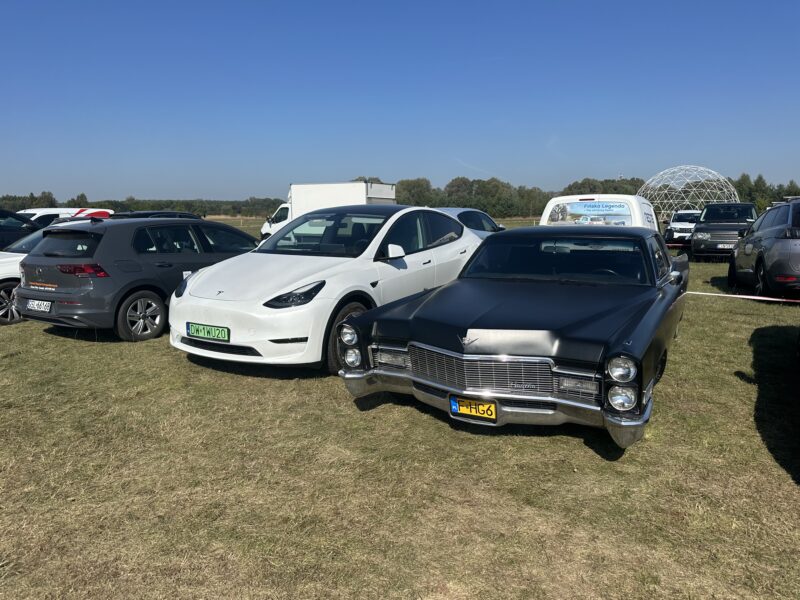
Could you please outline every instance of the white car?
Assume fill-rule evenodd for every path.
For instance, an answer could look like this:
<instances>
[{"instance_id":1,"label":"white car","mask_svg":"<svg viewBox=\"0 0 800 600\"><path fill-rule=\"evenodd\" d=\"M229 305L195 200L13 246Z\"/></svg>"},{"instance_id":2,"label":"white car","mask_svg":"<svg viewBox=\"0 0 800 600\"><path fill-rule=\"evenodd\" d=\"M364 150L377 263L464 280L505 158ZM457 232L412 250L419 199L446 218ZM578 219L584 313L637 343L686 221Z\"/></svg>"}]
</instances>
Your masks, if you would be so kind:
<instances>
[{"instance_id":1,"label":"white car","mask_svg":"<svg viewBox=\"0 0 800 600\"><path fill-rule=\"evenodd\" d=\"M256 250L200 270L185 280L171 297L169 309L170 341L174 347L192 354L225 360L269 364L326 364L331 373L340 370L334 325L350 315L453 281L482 240L453 218L432 209L394 205L360 205L317 210L297 218L263 242Z\"/></svg>"},{"instance_id":2,"label":"white car","mask_svg":"<svg viewBox=\"0 0 800 600\"><path fill-rule=\"evenodd\" d=\"M29 219L43 227L50 225L55 220L59 218L86 217L107 218L115 212L113 210L102 208L80 208L58 207L56 208L33 208L17 211L18 214Z\"/></svg>"},{"instance_id":3,"label":"white car","mask_svg":"<svg viewBox=\"0 0 800 600\"><path fill-rule=\"evenodd\" d=\"M687 243L691 237L692 233L701 213L701 210L678 210L673 213L670 221L664 223L667 227L664 237L667 243Z\"/></svg>"},{"instance_id":4,"label":"white car","mask_svg":"<svg viewBox=\"0 0 800 600\"><path fill-rule=\"evenodd\" d=\"M479 210L470 208L438 207L437 210L453 217L470 229L480 238L484 239L493 233L504 230L505 227L496 223L487 213Z\"/></svg>"},{"instance_id":5,"label":"white car","mask_svg":"<svg viewBox=\"0 0 800 600\"><path fill-rule=\"evenodd\" d=\"M12 299L14 292L20 281L20 263L36 244L40 242L43 236L43 229L32 233L16 241L0 252L0 325L6 325L18 322L21 318L18 311L14 308Z\"/></svg>"}]
</instances>

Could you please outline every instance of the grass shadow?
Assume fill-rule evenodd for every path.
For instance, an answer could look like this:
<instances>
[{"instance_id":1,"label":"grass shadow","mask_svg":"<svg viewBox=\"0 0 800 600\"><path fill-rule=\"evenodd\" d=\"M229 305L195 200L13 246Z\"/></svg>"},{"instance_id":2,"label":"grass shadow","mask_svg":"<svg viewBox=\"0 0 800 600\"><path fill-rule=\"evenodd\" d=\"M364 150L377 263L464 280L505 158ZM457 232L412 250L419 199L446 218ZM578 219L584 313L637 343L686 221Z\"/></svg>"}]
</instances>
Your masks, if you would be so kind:
<instances>
[{"instance_id":1,"label":"grass shadow","mask_svg":"<svg viewBox=\"0 0 800 600\"><path fill-rule=\"evenodd\" d=\"M776 461L792 478L800 486L800 400L793 375L800 365L798 354L798 336L800 328L791 326L768 326L754 330L749 341L753 354L753 379L758 388L754 414L755 425L764 443Z\"/></svg>"},{"instance_id":2,"label":"grass shadow","mask_svg":"<svg viewBox=\"0 0 800 600\"><path fill-rule=\"evenodd\" d=\"M61 338L78 340L86 342L101 343L124 343L111 329L88 329L53 326L47 326L42 330L46 334Z\"/></svg>"},{"instance_id":3,"label":"grass shadow","mask_svg":"<svg viewBox=\"0 0 800 600\"><path fill-rule=\"evenodd\" d=\"M511 424L500 427L489 427L452 419L444 412L417 400L411 395L396 394L381 392L355 399L354 403L359 411L367 412L388 404L411 407L446 424L452 429L482 436L511 436L550 437L565 436L581 438L584 444L604 460L615 461L621 458L625 451L617 446L605 430L573 424L566 424L558 426L525 425Z\"/></svg>"},{"instance_id":4,"label":"grass shadow","mask_svg":"<svg viewBox=\"0 0 800 600\"><path fill-rule=\"evenodd\" d=\"M260 378L265 378L279 380L310 379L326 378L330 376L327 372L314 365L283 365L279 366L226 361L195 355L187 354L188 361L197 366L214 370L218 372Z\"/></svg>"},{"instance_id":5,"label":"grass shadow","mask_svg":"<svg viewBox=\"0 0 800 600\"><path fill-rule=\"evenodd\" d=\"M709 278L708 282L711 286L715 288L721 292L728 294L737 294L740 288L729 288L727 281L727 276L715 276Z\"/></svg>"}]
</instances>

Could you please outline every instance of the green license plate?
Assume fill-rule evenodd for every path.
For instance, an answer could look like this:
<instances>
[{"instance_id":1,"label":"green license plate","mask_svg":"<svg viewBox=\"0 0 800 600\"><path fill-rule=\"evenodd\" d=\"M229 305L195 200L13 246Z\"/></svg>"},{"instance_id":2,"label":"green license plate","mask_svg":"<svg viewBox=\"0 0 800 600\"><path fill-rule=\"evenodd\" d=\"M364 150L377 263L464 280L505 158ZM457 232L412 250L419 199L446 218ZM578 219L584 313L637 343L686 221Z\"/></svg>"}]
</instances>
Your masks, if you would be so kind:
<instances>
[{"instance_id":1,"label":"green license plate","mask_svg":"<svg viewBox=\"0 0 800 600\"><path fill-rule=\"evenodd\" d=\"M230 329L226 327L221 327L197 323L187 322L186 325L186 332L189 337L204 339L221 342L230 342Z\"/></svg>"}]
</instances>

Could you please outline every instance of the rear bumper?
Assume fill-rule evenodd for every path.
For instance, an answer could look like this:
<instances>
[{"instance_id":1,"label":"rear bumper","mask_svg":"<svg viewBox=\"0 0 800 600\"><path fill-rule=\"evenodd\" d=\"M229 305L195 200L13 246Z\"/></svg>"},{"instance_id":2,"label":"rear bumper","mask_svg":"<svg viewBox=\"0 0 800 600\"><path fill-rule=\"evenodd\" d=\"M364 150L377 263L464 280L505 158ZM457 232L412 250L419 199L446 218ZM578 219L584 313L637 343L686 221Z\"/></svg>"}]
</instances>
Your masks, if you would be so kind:
<instances>
[{"instance_id":1,"label":"rear bumper","mask_svg":"<svg viewBox=\"0 0 800 600\"><path fill-rule=\"evenodd\" d=\"M648 398L644 413L634 418L626 418L603 411L601 407L558 398L521 396L506 394L493 394L490 399L496 401L497 415L496 423L486 422L455 415L450 411L450 395L456 395L463 398L488 399L483 395L429 384L414 380L406 374L377 369L366 371L339 371L349 392L356 398L379 392L390 392L412 395L419 401L446 412L452 419L488 426L502 426L508 424L545 425L558 425L566 423L573 423L606 429L616 444L625 449L642 438L645 427L651 416L652 399Z\"/></svg>"},{"instance_id":2,"label":"rear bumper","mask_svg":"<svg viewBox=\"0 0 800 600\"><path fill-rule=\"evenodd\" d=\"M88 329L108 329L114 327L115 316L114 312L104 298L96 298L88 294L71 295L67 294L56 294L45 292L37 292L19 287L15 296L15 307L25 319L34 320L60 326ZM27 308L28 300L39 300L51 303L49 312L34 311Z\"/></svg>"}]
</instances>

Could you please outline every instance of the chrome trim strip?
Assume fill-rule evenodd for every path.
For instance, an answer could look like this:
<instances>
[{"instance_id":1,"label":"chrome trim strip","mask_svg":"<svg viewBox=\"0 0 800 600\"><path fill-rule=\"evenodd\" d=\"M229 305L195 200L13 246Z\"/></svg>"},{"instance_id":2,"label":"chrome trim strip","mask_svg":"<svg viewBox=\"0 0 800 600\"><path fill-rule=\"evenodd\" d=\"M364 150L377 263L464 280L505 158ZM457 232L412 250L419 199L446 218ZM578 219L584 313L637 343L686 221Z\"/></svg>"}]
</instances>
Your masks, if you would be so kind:
<instances>
[{"instance_id":1,"label":"chrome trim strip","mask_svg":"<svg viewBox=\"0 0 800 600\"><path fill-rule=\"evenodd\" d=\"M540 362L549 363L552 369L555 363L552 359L544 357L534 357L514 355L491 355L463 354L432 346L416 342L410 342L408 346L414 346L422 349L431 351L470 361L477 361L486 360L498 362Z\"/></svg>"}]
</instances>

